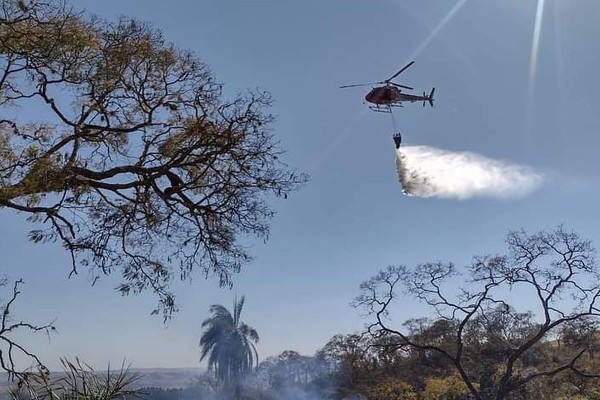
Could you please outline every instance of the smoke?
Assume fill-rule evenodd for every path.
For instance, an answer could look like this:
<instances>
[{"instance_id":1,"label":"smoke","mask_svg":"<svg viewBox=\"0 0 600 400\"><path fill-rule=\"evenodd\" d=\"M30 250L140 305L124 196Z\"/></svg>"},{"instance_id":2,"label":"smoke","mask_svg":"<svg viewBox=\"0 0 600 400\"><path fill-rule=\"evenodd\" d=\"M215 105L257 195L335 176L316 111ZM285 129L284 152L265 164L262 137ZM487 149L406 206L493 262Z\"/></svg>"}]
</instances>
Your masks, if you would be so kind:
<instances>
[{"instance_id":1,"label":"smoke","mask_svg":"<svg viewBox=\"0 0 600 400\"><path fill-rule=\"evenodd\" d=\"M488 158L478 154L469 152L453 152L425 146L402 146L397 151L397 168L400 182L406 195L421 197L434 197L464 199L475 197L505 198L522 197L536 190L542 184L543 177L527 167Z\"/></svg>"}]
</instances>

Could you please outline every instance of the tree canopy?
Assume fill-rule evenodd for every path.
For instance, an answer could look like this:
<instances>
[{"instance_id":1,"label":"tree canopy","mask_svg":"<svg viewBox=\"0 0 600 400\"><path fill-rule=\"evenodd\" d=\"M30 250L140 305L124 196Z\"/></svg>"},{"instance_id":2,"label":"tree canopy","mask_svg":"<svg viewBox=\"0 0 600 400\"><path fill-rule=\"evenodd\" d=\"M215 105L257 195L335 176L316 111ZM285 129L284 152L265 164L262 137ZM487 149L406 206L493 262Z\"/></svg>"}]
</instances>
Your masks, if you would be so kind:
<instances>
[{"instance_id":1,"label":"tree canopy","mask_svg":"<svg viewBox=\"0 0 600 400\"><path fill-rule=\"evenodd\" d=\"M438 374L456 371L476 400L506 399L518 393L524 394L538 381L570 375L582 380L600 378L596 369L591 369L583 354L593 355L596 340L595 325L600 319L600 270L596 260L596 252L590 241L580 238L577 234L559 227L551 231L529 234L523 231L511 232L507 237L508 253L503 255L476 257L471 265L466 268L463 287L457 289L455 279L462 273L451 263L426 263L411 269L404 266L391 266L361 285L361 294L355 299L355 304L366 309L374 319L368 330L379 341L376 345L389 350L420 354L423 360L433 359ZM397 328L390 320L391 304L397 297L400 289L431 307L435 318L414 319ZM512 289L531 296L530 311L517 311L510 303ZM558 352L560 338L567 346Z\"/></svg>"},{"instance_id":2,"label":"tree canopy","mask_svg":"<svg viewBox=\"0 0 600 400\"><path fill-rule=\"evenodd\" d=\"M272 101L267 92L251 91L226 100L209 69L196 55L165 42L161 32L147 24L127 18L109 21L75 12L61 0L5 0L0 7L0 207L18 211L37 224L29 236L35 242L60 242L71 256L71 273L87 267L95 278L117 271L122 277L118 290L123 294L152 290L159 297L159 306L153 311L167 317L176 309L170 283L175 277L188 278L194 270L216 277L221 285L231 285L231 277L252 257L239 242L240 234L267 238L273 211L266 202L271 195L286 197L307 179L289 168L279 158L282 152L272 132L273 117L267 111Z\"/></svg>"}]
</instances>

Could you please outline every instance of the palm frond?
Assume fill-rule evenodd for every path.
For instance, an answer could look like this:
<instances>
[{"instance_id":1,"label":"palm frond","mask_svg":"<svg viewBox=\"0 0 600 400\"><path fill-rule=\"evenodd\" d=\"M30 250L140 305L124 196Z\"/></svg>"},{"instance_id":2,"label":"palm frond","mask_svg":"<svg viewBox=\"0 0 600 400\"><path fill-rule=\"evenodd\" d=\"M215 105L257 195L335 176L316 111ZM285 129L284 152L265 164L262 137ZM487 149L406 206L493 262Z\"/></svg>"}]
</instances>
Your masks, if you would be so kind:
<instances>
[{"instance_id":1,"label":"palm frond","mask_svg":"<svg viewBox=\"0 0 600 400\"><path fill-rule=\"evenodd\" d=\"M211 316L202 322L202 331L199 343L201 349L200 360L206 360L209 368L214 371L215 377L227 386L238 381L258 363L258 353L253 343L258 342L259 338L257 331L245 323L241 322L241 316L246 296L242 296L239 301L234 299L233 316L228 309L218 304L212 305L209 309Z\"/></svg>"}]
</instances>

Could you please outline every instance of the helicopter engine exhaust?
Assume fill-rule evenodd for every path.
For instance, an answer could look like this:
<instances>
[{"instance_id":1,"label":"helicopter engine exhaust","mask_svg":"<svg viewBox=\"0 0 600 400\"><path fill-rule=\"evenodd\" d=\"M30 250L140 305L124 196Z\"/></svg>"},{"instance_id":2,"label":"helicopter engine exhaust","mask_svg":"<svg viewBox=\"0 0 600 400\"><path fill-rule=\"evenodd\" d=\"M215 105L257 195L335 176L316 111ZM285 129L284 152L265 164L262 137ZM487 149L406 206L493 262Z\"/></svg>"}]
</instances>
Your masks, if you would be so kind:
<instances>
[{"instance_id":1,"label":"helicopter engine exhaust","mask_svg":"<svg viewBox=\"0 0 600 400\"><path fill-rule=\"evenodd\" d=\"M399 179L404 194L411 196L462 199L481 197L504 199L526 196L537 189L543 183L543 177L528 167L488 158L478 154L469 152L454 152L426 146L405 146L399 147L400 137L396 143L395 137L397 161L396 162Z\"/></svg>"}]
</instances>

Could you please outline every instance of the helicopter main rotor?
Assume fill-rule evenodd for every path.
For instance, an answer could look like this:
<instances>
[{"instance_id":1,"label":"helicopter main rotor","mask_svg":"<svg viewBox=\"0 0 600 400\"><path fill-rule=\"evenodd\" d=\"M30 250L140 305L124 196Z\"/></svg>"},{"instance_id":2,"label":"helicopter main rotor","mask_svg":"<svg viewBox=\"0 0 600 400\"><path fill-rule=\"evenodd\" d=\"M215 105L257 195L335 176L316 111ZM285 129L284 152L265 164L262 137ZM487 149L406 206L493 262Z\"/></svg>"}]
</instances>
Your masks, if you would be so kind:
<instances>
[{"instance_id":1,"label":"helicopter main rotor","mask_svg":"<svg viewBox=\"0 0 600 400\"><path fill-rule=\"evenodd\" d=\"M391 77L384 82L388 82L390 81L396 77L405 70L407 69L414 64L415 61L411 61L411 62L406 65L406 66L401 69Z\"/></svg>"},{"instance_id":2,"label":"helicopter main rotor","mask_svg":"<svg viewBox=\"0 0 600 400\"><path fill-rule=\"evenodd\" d=\"M391 81L412 65L414 62L413 60L389 78L383 81L374 82L368 83L357 84L347 85L340 86L339 88L345 88L365 86L374 85L379 84L392 85L410 90L413 90L414 88L409 86L398 84Z\"/></svg>"}]
</instances>

